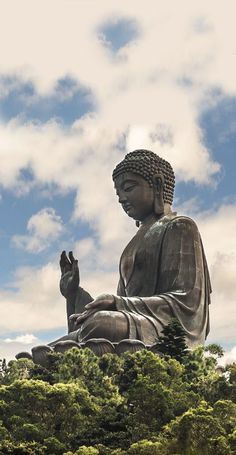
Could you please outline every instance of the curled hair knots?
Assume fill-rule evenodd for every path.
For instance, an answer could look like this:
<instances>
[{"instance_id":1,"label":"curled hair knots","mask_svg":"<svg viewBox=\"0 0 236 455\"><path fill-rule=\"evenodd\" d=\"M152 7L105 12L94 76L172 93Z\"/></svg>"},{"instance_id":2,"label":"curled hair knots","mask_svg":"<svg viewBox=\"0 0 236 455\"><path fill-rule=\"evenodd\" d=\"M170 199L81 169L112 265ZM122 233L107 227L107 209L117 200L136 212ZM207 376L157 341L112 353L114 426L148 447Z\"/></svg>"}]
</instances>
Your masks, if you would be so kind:
<instances>
[{"instance_id":1,"label":"curled hair knots","mask_svg":"<svg viewBox=\"0 0 236 455\"><path fill-rule=\"evenodd\" d=\"M175 179L174 172L170 163L153 152L148 150L143 149L139 149L125 155L125 159L118 163L113 172L112 176L114 181L120 174L125 172L129 172L140 175L142 177L148 182L151 187L153 186L153 176L157 174L162 174L164 179L164 201L172 205L174 192L175 183Z\"/></svg>"}]
</instances>

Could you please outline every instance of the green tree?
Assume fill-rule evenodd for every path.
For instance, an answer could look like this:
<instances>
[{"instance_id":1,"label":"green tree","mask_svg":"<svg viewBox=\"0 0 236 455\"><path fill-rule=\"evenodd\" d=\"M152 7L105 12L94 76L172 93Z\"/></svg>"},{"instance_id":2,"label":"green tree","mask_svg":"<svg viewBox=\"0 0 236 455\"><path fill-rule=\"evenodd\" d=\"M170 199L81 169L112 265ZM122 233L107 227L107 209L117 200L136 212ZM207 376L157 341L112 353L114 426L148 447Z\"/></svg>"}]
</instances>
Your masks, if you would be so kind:
<instances>
[{"instance_id":1,"label":"green tree","mask_svg":"<svg viewBox=\"0 0 236 455\"><path fill-rule=\"evenodd\" d=\"M213 408L209 406L204 401L200 406L195 409L191 409L168 424L165 429L164 434L168 443L169 454L179 453L183 455L216 455L226 455L230 454L230 447L227 441L225 429L223 427L220 421L213 413Z\"/></svg>"},{"instance_id":2,"label":"green tree","mask_svg":"<svg viewBox=\"0 0 236 455\"><path fill-rule=\"evenodd\" d=\"M215 357L216 359L220 358L224 355L224 351L222 347L220 345L213 343L212 344L206 345L204 350L208 353Z\"/></svg>"},{"instance_id":3,"label":"green tree","mask_svg":"<svg viewBox=\"0 0 236 455\"><path fill-rule=\"evenodd\" d=\"M66 444L59 441L59 439L54 436L52 436L45 439L44 439L43 443L45 446L46 447L45 454L49 455L53 454L54 455L59 455L64 454L64 453L66 449Z\"/></svg>"},{"instance_id":4,"label":"green tree","mask_svg":"<svg viewBox=\"0 0 236 455\"><path fill-rule=\"evenodd\" d=\"M16 443L18 442L14 442L7 440L5 440L0 442L0 455L45 455L46 446L43 445L36 442L25 442L27 443L22 442Z\"/></svg>"},{"instance_id":5,"label":"green tree","mask_svg":"<svg viewBox=\"0 0 236 455\"><path fill-rule=\"evenodd\" d=\"M233 363L226 366L226 371L228 371L229 375L229 380L231 384L236 384L236 362Z\"/></svg>"},{"instance_id":6,"label":"green tree","mask_svg":"<svg viewBox=\"0 0 236 455\"><path fill-rule=\"evenodd\" d=\"M53 353L50 360L51 368L46 369L36 365L27 359L10 362L3 375L0 387L0 454L25 454L68 455L96 453L100 455L150 454L167 455L223 455L236 453L236 406L232 399L235 395L235 364L227 366L225 375L219 376L215 370L219 349L213 346L207 353L204 347L199 347L187 353L180 362L168 356L162 357L150 351L144 350L132 354L128 352L119 357L106 353L102 358L98 358L88 349L83 350L73 349L63 354Z\"/></svg>"},{"instance_id":7,"label":"green tree","mask_svg":"<svg viewBox=\"0 0 236 455\"><path fill-rule=\"evenodd\" d=\"M32 360L24 358L22 358L18 360L14 360L10 361L6 366L5 364L4 375L2 382L4 384L10 384L15 380L19 380L28 379L30 376L30 371L34 366L34 364Z\"/></svg>"},{"instance_id":8,"label":"green tree","mask_svg":"<svg viewBox=\"0 0 236 455\"><path fill-rule=\"evenodd\" d=\"M214 404L213 409L212 415L217 418L221 423L225 430L228 435L232 432L233 432L236 427L236 404L234 403L230 400L219 400Z\"/></svg>"},{"instance_id":9,"label":"green tree","mask_svg":"<svg viewBox=\"0 0 236 455\"><path fill-rule=\"evenodd\" d=\"M6 439L9 439L10 435L8 431L4 425L3 421L0 421L0 441L2 441Z\"/></svg>"},{"instance_id":10,"label":"green tree","mask_svg":"<svg viewBox=\"0 0 236 455\"><path fill-rule=\"evenodd\" d=\"M91 447L81 446L75 453L75 455L99 455L99 453L98 449L97 449L93 447Z\"/></svg>"},{"instance_id":11,"label":"green tree","mask_svg":"<svg viewBox=\"0 0 236 455\"><path fill-rule=\"evenodd\" d=\"M75 440L79 446L82 440L85 443L91 442L95 444L102 441L106 444L116 447L121 443L125 435L125 427L124 416L125 414L124 399L119 392L113 373L114 369L109 371L109 376L103 363L103 369L100 368L101 360L89 349L82 350L72 349L64 354L54 355L55 360L54 369L54 378L61 382L70 383L76 383L87 389L90 396L94 398L100 409L96 416L96 425L91 425L87 433L86 439L81 440L81 436ZM113 355L109 358L115 363L118 358ZM109 355L104 356L108 362Z\"/></svg>"},{"instance_id":12,"label":"green tree","mask_svg":"<svg viewBox=\"0 0 236 455\"><path fill-rule=\"evenodd\" d=\"M188 348L186 342L186 334L184 330L177 319L173 318L168 325L164 327L154 346L156 351L168 356L172 357L181 362L188 352Z\"/></svg>"},{"instance_id":13,"label":"green tree","mask_svg":"<svg viewBox=\"0 0 236 455\"><path fill-rule=\"evenodd\" d=\"M228 398L232 400L234 402L236 402L236 364L235 362L231 364L226 366L225 370L226 374L226 377L228 377L228 384L229 392L227 397L225 395L224 397L222 396L221 398Z\"/></svg>"},{"instance_id":14,"label":"green tree","mask_svg":"<svg viewBox=\"0 0 236 455\"><path fill-rule=\"evenodd\" d=\"M185 372L185 379L190 382L196 383L200 377L204 377L215 374L215 370L217 362L213 356L205 356L205 350L204 346L199 346L194 349L189 351L187 355L184 360Z\"/></svg>"},{"instance_id":15,"label":"green tree","mask_svg":"<svg viewBox=\"0 0 236 455\"><path fill-rule=\"evenodd\" d=\"M119 377L120 386L127 400L128 409L127 420L127 428L130 435L130 442L134 442L151 436L158 433L163 425L168 422L177 415L185 411L191 406L196 405L200 398L193 392L189 390L188 384L183 382L183 375L184 367L180 363L173 359L166 360L151 352L145 351L140 351L133 354L125 353L123 368Z\"/></svg>"},{"instance_id":16,"label":"green tree","mask_svg":"<svg viewBox=\"0 0 236 455\"><path fill-rule=\"evenodd\" d=\"M47 439L51 437L57 438L60 443L68 445L68 448L78 446L77 441L86 439L90 429L96 424L96 418L100 408L87 390L76 384L59 384L51 385L41 381L25 380L18 380L7 386L0 386L0 399L2 403L0 410L0 416L4 426L11 435L12 441L19 441L35 440L42 443Z\"/></svg>"},{"instance_id":17,"label":"green tree","mask_svg":"<svg viewBox=\"0 0 236 455\"><path fill-rule=\"evenodd\" d=\"M127 454L132 455L168 455L167 451L163 445L160 441L152 442L154 441L145 440L143 440L138 442L131 445L127 452Z\"/></svg>"},{"instance_id":18,"label":"green tree","mask_svg":"<svg viewBox=\"0 0 236 455\"><path fill-rule=\"evenodd\" d=\"M198 346L198 347L189 352L184 361L185 370L184 377L185 381L189 382L191 389L196 393L197 393L204 399L212 404L220 399L233 399L233 388L229 381L225 375L220 376L216 371L217 359L215 354L206 353L204 346ZM215 345L213 345L215 352Z\"/></svg>"},{"instance_id":19,"label":"green tree","mask_svg":"<svg viewBox=\"0 0 236 455\"><path fill-rule=\"evenodd\" d=\"M0 359L0 384L2 383L5 375L7 366L6 361L6 359Z\"/></svg>"},{"instance_id":20,"label":"green tree","mask_svg":"<svg viewBox=\"0 0 236 455\"><path fill-rule=\"evenodd\" d=\"M75 382L86 388L90 394L101 399L105 398L108 399L113 397L114 393L117 394L117 389L99 367L99 358L89 349L79 350L74 347L63 354L61 353L55 353L51 354L51 358L53 361L53 381L57 383L59 382L66 383Z\"/></svg>"}]
</instances>

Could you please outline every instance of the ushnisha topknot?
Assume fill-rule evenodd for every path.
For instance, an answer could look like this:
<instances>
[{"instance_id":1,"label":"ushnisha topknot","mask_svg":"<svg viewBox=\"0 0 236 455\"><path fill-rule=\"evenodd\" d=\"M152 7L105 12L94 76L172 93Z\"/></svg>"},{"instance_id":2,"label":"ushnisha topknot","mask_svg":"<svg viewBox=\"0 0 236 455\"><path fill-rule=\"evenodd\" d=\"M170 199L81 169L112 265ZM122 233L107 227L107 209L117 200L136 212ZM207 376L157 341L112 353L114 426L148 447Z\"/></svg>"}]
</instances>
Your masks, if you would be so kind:
<instances>
[{"instance_id":1,"label":"ushnisha topknot","mask_svg":"<svg viewBox=\"0 0 236 455\"><path fill-rule=\"evenodd\" d=\"M137 174L141 176L148 182L151 188L153 185L153 176L157 174L162 174L164 179L164 202L172 204L173 200L174 191L175 183L175 177L174 172L169 162L168 162L153 152L148 150L143 149L139 149L125 155L125 157L115 168L112 175L113 181L121 174L125 172L131 172Z\"/></svg>"}]
</instances>

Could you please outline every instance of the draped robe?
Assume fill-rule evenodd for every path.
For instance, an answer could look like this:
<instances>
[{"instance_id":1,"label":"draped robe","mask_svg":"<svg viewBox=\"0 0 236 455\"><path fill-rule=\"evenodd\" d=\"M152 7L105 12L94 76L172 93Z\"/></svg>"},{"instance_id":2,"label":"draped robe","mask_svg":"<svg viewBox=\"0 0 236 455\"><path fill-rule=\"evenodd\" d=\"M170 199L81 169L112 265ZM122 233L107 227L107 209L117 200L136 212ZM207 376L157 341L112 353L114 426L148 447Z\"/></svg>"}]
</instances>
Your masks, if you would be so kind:
<instances>
[{"instance_id":1,"label":"draped robe","mask_svg":"<svg viewBox=\"0 0 236 455\"><path fill-rule=\"evenodd\" d=\"M106 337L113 340L115 331L119 332L118 312L126 317L128 330L126 338L142 340L146 345L154 343L158 335L160 335L164 326L168 324L172 318L176 317L186 332L186 342L190 348L203 343L209 331L209 309L211 288L207 264L198 228L192 219L171 213L164 216L158 220L154 217L146 223L142 225L122 253L120 264L120 278L117 293L115 297L116 311L106 312L106 320L103 319L103 312L99 312L89 318L83 323L79 330L70 332L71 338L81 340L93 337L103 337L103 327L106 333ZM77 311L93 298L80 287L76 301L78 306Z\"/></svg>"},{"instance_id":2,"label":"draped robe","mask_svg":"<svg viewBox=\"0 0 236 455\"><path fill-rule=\"evenodd\" d=\"M195 223L192 219L182 216L175 216L175 214L170 214L158 220L153 219L140 227L137 233L124 250L120 262L120 279L116 298L116 309L122 312L127 318L129 326L129 338L137 338L148 344L153 343L164 327L174 317L178 319L186 333L186 340L189 348L203 343L209 331L209 308L211 288L207 264L199 232Z\"/></svg>"}]
</instances>

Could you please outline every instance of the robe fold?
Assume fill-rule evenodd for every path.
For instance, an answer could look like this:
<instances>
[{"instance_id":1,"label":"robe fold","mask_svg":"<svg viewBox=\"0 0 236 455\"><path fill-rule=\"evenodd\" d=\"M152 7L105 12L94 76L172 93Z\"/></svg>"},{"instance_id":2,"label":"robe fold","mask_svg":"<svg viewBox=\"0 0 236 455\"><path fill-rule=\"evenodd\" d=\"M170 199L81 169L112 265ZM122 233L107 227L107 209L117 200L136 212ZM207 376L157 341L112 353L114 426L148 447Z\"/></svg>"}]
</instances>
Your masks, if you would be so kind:
<instances>
[{"instance_id":1,"label":"robe fold","mask_svg":"<svg viewBox=\"0 0 236 455\"><path fill-rule=\"evenodd\" d=\"M120 262L120 279L117 292L115 297L117 310L123 313L127 319L129 328L129 338L136 338L141 340L146 344L152 344L161 333L162 329L174 317L178 319L186 333L186 342L190 348L203 343L209 331L209 308L211 288L207 264L199 232L194 221L187 217L168 214L157 221L153 219L140 227L137 233L124 250Z\"/></svg>"}]
</instances>

